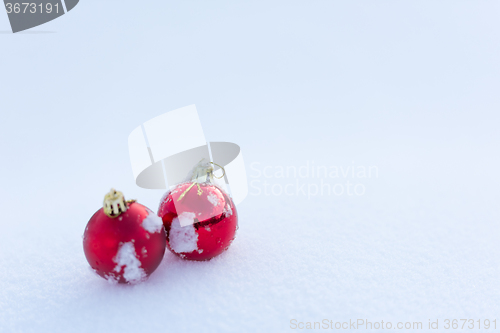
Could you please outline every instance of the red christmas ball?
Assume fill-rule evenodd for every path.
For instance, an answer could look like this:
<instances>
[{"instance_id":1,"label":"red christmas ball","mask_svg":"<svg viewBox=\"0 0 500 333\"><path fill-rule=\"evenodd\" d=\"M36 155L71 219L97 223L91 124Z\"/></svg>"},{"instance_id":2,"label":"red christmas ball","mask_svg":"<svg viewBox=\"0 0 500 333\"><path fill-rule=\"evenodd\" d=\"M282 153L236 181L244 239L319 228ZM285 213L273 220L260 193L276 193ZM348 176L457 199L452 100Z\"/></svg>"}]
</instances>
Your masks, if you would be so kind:
<instances>
[{"instance_id":1,"label":"red christmas ball","mask_svg":"<svg viewBox=\"0 0 500 333\"><path fill-rule=\"evenodd\" d=\"M209 183L194 183L188 182L177 185L173 190L166 193L160 203L158 214L162 219L167 235L167 247L175 254L185 259L202 261L211 259L225 251L234 239L238 224L237 211L231 198L220 188Z\"/></svg>"},{"instance_id":2,"label":"red christmas ball","mask_svg":"<svg viewBox=\"0 0 500 333\"><path fill-rule=\"evenodd\" d=\"M106 197L104 207L100 209L91 217L84 232L83 245L86 258L91 266L97 274L111 282L127 283L134 284L145 280L160 264L164 255L166 244L165 238L166 236L161 219L146 207L136 202L125 202L121 193L113 190Z\"/></svg>"}]
</instances>

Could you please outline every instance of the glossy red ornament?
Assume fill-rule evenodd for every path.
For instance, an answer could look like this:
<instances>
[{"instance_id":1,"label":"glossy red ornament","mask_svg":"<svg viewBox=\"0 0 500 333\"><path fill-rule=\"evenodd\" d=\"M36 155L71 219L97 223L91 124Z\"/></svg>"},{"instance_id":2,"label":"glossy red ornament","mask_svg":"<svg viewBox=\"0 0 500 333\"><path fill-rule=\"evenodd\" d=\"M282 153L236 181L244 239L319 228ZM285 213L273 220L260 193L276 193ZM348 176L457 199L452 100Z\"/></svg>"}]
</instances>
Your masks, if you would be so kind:
<instances>
[{"instance_id":1,"label":"glossy red ornament","mask_svg":"<svg viewBox=\"0 0 500 333\"><path fill-rule=\"evenodd\" d=\"M173 190L166 193L160 202L158 214L162 219L167 235L167 247L175 254L185 259L202 261L211 259L225 251L234 239L238 224L237 211L231 198L220 188L210 183L203 183L195 184L191 182L178 184Z\"/></svg>"},{"instance_id":2,"label":"glossy red ornament","mask_svg":"<svg viewBox=\"0 0 500 333\"><path fill-rule=\"evenodd\" d=\"M126 202L122 200L121 206L126 205L126 210L120 209L117 216L111 217L106 213L105 207L98 210L89 221L84 233L83 245L86 258L97 274L111 282L128 283L134 284L145 280L160 264L164 255L166 244L165 239L166 235L161 220L148 208L136 202Z\"/></svg>"}]
</instances>

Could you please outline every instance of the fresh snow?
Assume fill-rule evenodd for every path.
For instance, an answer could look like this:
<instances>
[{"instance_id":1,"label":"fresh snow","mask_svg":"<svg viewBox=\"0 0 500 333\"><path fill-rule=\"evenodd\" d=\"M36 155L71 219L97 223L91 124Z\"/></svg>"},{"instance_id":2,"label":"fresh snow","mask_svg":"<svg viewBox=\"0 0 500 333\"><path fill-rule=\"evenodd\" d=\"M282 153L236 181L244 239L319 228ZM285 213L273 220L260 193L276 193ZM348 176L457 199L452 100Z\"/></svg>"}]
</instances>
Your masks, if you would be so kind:
<instances>
[{"instance_id":1,"label":"fresh snow","mask_svg":"<svg viewBox=\"0 0 500 333\"><path fill-rule=\"evenodd\" d=\"M161 218L151 211L149 211L149 215L144 219L142 225L144 229L151 233L155 233L161 231L163 227L163 223Z\"/></svg>"},{"instance_id":2,"label":"fresh snow","mask_svg":"<svg viewBox=\"0 0 500 333\"><path fill-rule=\"evenodd\" d=\"M194 226L192 223L181 227L180 219L186 219L185 215L193 213L184 213L178 218L174 218L171 225L169 233L169 242L171 249L177 253L188 253L198 249L197 244L198 239L198 235Z\"/></svg>"},{"instance_id":3,"label":"fresh snow","mask_svg":"<svg viewBox=\"0 0 500 333\"><path fill-rule=\"evenodd\" d=\"M141 263L136 255L135 248L133 242L126 242L121 245L116 256L113 261L117 263L116 268L115 266L114 271L118 273L123 269L123 276L126 281L132 284L138 283L144 280L146 276L144 270L140 267Z\"/></svg>"},{"instance_id":4,"label":"fresh snow","mask_svg":"<svg viewBox=\"0 0 500 333\"><path fill-rule=\"evenodd\" d=\"M231 216L233 213L232 209L230 205L228 205L224 208L223 213L227 216Z\"/></svg>"},{"instance_id":5,"label":"fresh snow","mask_svg":"<svg viewBox=\"0 0 500 333\"><path fill-rule=\"evenodd\" d=\"M219 203L219 199L218 198L214 193L210 193L207 197L208 201L214 206L216 207Z\"/></svg>"},{"instance_id":6,"label":"fresh snow","mask_svg":"<svg viewBox=\"0 0 500 333\"><path fill-rule=\"evenodd\" d=\"M357 332L500 332L500 133L498 129L500 104L500 26L498 1L349 1L265 0L243 1L121 1L85 0L65 15L46 24L18 34L11 34L7 15L1 12L0 121L0 333L160 333L346 332L350 330L291 330L290 320L347 322L357 319L388 322L439 321L440 330L351 330ZM207 262L185 261L167 249L161 265L147 280L135 285L112 284L93 273L82 250L82 236L89 218L101 207L104 196L112 187L154 210L167 189L147 190L136 185L128 154L128 136L133 129L160 114L196 102L206 141L229 141L240 145L248 179L249 196L237 207L239 231L233 243L226 252ZM320 166L358 167L378 166L379 178L322 177ZM497 329L444 330L444 319L461 319L497 319ZM151 147L151 155L144 156L144 164L170 154ZM320 194L336 183L346 186L343 195ZM365 195L348 195L347 182L352 193L356 184L365 185ZM191 141L189 124L179 142ZM281 177L279 167L293 176Z\"/></svg>"},{"instance_id":7,"label":"fresh snow","mask_svg":"<svg viewBox=\"0 0 500 333\"><path fill-rule=\"evenodd\" d=\"M182 227L194 224L195 222L196 214L192 212L182 212L179 216L178 214L178 219L181 227Z\"/></svg>"}]
</instances>

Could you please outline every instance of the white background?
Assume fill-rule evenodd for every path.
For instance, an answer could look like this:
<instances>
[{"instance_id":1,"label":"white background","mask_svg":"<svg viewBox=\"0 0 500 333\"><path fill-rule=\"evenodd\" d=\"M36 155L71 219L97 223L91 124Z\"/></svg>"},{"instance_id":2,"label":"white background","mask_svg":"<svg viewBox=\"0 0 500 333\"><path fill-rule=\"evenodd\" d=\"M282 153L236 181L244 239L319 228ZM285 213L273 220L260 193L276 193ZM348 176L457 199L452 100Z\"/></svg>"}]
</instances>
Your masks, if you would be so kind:
<instances>
[{"instance_id":1,"label":"white background","mask_svg":"<svg viewBox=\"0 0 500 333\"><path fill-rule=\"evenodd\" d=\"M54 21L20 34L11 35L7 15L0 10L0 173L0 332L267 332L290 331L290 320L306 321L363 319L395 322L439 320L443 332L443 319L496 319L500 330L500 212L499 208L500 6L496 1L144 1L140 2L83 0L73 11ZM82 233L89 218L100 206L104 194L113 186L155 210L163 191L144 190L135 186L128 157L127 136L137 126L161 113L195 103L208 140L237 142L242 148L250 181L287 184L298 180L259 177L249 166L303 166L309 163L330 166L378 166L378 178L351 180L365 184L364 196L267 196L250 187L250 196L238 207L240 228L235 242L226 253L209 262L185 262L167 252L161 266L146 283L135 286L111 286L90 271L82 250ZM342 177L325 182L346 182ZM319 179L298 179L305 184Z\"/></svg>"}]
</instances>

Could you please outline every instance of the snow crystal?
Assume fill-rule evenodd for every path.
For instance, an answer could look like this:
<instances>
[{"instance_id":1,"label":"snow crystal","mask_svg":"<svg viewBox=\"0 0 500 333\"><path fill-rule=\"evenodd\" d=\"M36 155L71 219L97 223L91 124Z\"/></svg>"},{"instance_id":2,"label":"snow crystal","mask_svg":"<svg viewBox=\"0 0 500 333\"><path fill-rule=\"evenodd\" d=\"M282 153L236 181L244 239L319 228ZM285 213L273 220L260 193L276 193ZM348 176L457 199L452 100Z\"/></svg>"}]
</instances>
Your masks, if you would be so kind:
<instances>
[{"instance_id":1,"label":"snow crystal","mask_svg":"<svg viewBox=\"0 0 500 333\"><path fill-rule=\"evenodd\" d=\"M152 233L160 232L163 228L163 224L162 219L152 212L148 213L150 214L143 220L142 227L149 232Z\"/></svg>"},{"instance_id":2,"label":"snow crystal","mask_svg":"<svg viewBox=\"0 0 500 333\"><path fill-rule=\"evenodd\" d=\"M182 212L178 217L180 224L181 227L188 226L186 225L191 225L195 223L195 220L196 214L191 212Z\"/></svg>"},{"instance_id":3,"label":"snow crystal","mask_svg":"<svg viewBox=\"0 0 500 333\"><path fill-rule=\"evenodd\" d=\"M208 201L214 205L215 206L217 206L219 203L218 197L213 193L210 193L207 197Z\"/></svg>"},{"instance_id":4,"label":"snow crystal","mask_svg":"<svg viewBox=\"0 0 500 333\"><path fill-rule=\"evenodd\" d=\"M224 208L223 213L227 216L231 216L233 213L231 208L228 204L228 206Z\"/></svg>"},{"instance_id":5,"label":"snow crystal","mask_svg":"<svg viewBox=\"0 0 500 333\"><path fill-rule=\"evenodd\" d=\"M170 191L168 191L164 193L160 200L160 204L164 202L166 198L170 195Z\"/></svg>"},{"instance_id":6,"label":"snow crystal","mask_svg":"<svg viewBox=\"0 0 500 333\"><path fill-rule=\"evenodd\" d=\"M107 280L109 284L117 284L119 279L115 275L111 274L107 275L105 275L105 279Z\"/></svg>"},{"instance_id":7,"label":"snow crystal","mask_svg":"<svg viewBox=\"0 0 500 333\"><path fill-rule=\"evenodd\" d=\"M116 256L113 260L117 265L114 269L115 272L119 273L123 267L124 268L123 277L127 282L134 284L140 282L146 278L146 275L144 271L141 267L141 263L136 256L136 254L133 242L126 242L121 245Z\"/></svg>"},{"instance_id":8,"label":"snow crystal","mask_svg":"<svg viewBox=\"0 0 500 333\"><path fill-rule=\"evenodd\" d=\"M198 249L197 245L198 237L195 227L191 224L185 226L181 226L180 219L182 215L187 214L195 214L191 213L184 213L178 218L174 218L172 222L169 234L169 242L170 246L174 252L179 253L188 253L194 251Z\"/></svg>"}]
</instances>

